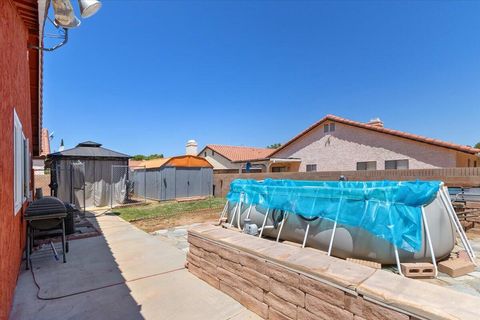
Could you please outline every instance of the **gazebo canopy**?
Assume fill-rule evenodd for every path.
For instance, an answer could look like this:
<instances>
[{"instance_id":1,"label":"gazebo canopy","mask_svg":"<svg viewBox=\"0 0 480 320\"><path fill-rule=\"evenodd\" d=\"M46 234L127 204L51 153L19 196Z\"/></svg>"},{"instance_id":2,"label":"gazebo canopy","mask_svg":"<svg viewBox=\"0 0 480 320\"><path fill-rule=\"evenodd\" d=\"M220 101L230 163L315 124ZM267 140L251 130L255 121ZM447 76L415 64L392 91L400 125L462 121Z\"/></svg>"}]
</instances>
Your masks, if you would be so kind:
<instances>
[{"instance_id":1,"label":"gazebo canopy","mask_svg":"<svg viewBox=\"0 0 480 320\"><path fill-rule=\"evenodd\" d=\"M104 158L127 159L131 156L101 147L103 145L97 142L89 141L84 142L80 143L74 148L69 149L49 154L46 158L84 158L95 159Z\"/></svg>"}]
</instances>

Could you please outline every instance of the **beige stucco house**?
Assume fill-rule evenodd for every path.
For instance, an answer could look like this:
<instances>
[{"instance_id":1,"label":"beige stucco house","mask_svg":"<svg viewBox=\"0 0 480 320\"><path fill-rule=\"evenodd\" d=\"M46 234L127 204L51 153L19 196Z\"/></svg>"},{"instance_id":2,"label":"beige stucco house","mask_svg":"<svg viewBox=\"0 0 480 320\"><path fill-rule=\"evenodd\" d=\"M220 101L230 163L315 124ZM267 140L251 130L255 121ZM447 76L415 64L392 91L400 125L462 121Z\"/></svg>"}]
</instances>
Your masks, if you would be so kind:
<instances>
[{"instance_id":1,"label":"beige stucco house","mask_svg":"<svg viewBox=\"0 0 480 320\"><path fill-rule=\"evenodd\" d=\"M385 128L379 119L375 119L367 123L358 122L332 115L328 115L299 134L263 159L250 162L255 165L263 165L266 171L335 171L366 170L440 168L450 167L473 167L480 166L480 149L433 139L404 132Z\"/></svg>"},{"instance_id":2,"label":"beige stucco house","mask_svg":"<svg viewBox=\"0 0 480 320\"><path fill-rule=\"evenodd\" d=\"M245 171L248 163L258 159L265 159L275 150L273 149L252 147L209 144L204 147L197 155L207 159L209 163L213 165L215 172L229 173L233 173ZM250 171L254 172L265 171L262 163L251 167L249 166Z\"/></svg>"}]
</instances>

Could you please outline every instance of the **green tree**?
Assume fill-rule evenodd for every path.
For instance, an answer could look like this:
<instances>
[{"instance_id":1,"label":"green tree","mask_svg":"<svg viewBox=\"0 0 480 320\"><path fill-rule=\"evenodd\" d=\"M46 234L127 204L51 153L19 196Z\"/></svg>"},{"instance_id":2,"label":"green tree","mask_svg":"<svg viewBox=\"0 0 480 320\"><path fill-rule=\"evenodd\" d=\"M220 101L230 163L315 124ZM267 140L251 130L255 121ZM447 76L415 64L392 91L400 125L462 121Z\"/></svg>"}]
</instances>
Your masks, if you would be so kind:
<instances>
[{"instance_id":1,"label":"green tree","mask_svg":"<svg viewBox=\"0 0 480 320\"><path fill-rule=\"evenodd\" d=\"M135 160L139 161L144 160L149 160L153 159L162 158L164 157L163 154L151 154L147 156L142 154L136 154L138 155L134 155L132 159Z\"/></svg>"},{"instance_id":2,"label":"green tree","mask_svg":"<svg viewBox=\"0 0 480 320\"><path fill-rule=\"evenodd\" d=\"M478 149L480 149L480 142L476 143L474 147Z\"/></svg>"},{"instance_id":3,"label":"green tree","mask_svg":"<svg viewBox=\"0 0 480 320\"><path fill-rule=\"evenodd\" d=\"M267 148L272 149L276 149L280 147L281 147L282 144L280 143L273 143L275 144L268 145Z\"/></svg>"}]
</instances>

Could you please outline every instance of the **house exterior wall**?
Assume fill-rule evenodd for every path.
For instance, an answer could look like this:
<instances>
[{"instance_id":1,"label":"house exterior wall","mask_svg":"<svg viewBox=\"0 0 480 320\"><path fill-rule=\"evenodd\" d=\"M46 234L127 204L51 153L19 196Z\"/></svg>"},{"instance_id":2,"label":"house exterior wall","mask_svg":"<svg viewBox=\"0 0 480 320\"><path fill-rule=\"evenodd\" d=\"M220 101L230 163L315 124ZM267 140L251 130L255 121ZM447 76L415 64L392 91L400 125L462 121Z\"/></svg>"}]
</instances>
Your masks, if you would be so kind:
<instances>
[{"instance_id":1,"label":"house exterior wall","mask_svg":"<svg viewBox=\"0 0 480 320\"><path fill-rule=\"evenodd\" d=\"M9 1L0 1L0 47L2 51L0 58L0 152L0 205L0 319L7 319L9 314L25 241L25 224L22 218L26 203L15 216L14 209L14 193L13 130L14 108L22 124L24 133L30 142L30 150L32 150L32 124L29 70L27 47L28 32L14 5Z\"/></svg>"},{"instance_id":2,"label":"house exterior wall","mask_svg":"<svg viewBox=\"0 0 480 320\"><path fill-rule=\"evenodd\" d=\"M239 169L241 165L240 163L233 163L229 160L216 152L215 152L209 148L205 148L199 155L199 156L203 157L212 165L214 170L233 169Z\"/></svg>"},{"instance_id":3,"label":"house exterior wall","mask_svg":"<svg viewBox=\"0 0 480 320\"><path fill-rule=\"evenodd\" d=\"M409 160L409 169L417 169L451 167L456 167L459 162L456 151L406 139L335 122L335 132L324 133L323 124L317 127L298 140L277 153L273 157L284 158L293 157L302 159L299 171L306 172L306 164L317 164L317 171L356 170L356 162L377 161L377 170L385 169L385 160Z\"/></svg>"}]
</instances>

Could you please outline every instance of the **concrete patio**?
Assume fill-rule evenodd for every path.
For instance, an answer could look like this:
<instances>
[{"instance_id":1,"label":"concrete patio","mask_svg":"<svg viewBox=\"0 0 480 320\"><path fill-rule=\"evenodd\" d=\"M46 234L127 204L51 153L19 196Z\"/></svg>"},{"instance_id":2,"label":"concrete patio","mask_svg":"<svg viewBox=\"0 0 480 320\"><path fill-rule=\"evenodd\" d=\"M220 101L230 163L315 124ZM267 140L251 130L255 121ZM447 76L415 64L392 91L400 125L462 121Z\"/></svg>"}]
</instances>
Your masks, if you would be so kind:
<instances>
[{"instance_id":1,"label":"concrete patio","mask_svg":"<svg viewBox=\"0 0 480 320\"><path fill-rule=\"evenodd\" d=\"M33 259L33 270L40 289L38 293L41 299L37 299L37 289L31 272L22 269L16 289L11 319L202 319L257 319L259 318L230 297L195 277L184 268L186 252L159 237L155 237L140 230L114 215L103 215L92 218L104 235L71 241L68 262L64 264L50 257Z\"/></svg>"}]
</instances>

